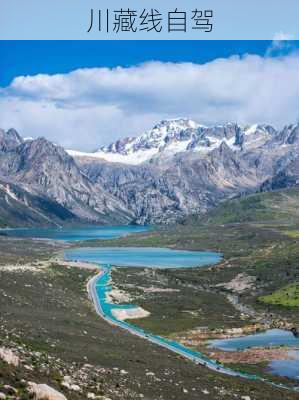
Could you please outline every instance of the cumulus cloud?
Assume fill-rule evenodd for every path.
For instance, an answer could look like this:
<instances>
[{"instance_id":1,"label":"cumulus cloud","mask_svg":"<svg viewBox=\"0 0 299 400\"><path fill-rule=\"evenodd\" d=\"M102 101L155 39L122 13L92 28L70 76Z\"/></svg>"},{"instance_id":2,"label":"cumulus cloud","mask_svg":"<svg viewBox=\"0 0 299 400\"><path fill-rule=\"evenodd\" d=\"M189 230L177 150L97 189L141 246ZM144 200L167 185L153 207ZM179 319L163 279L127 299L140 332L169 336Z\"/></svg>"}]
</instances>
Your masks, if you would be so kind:
<instances>
[{"instance_id":1,"label":"cumulus cloud","mask_svg":"<svg viewBox=\"0 0 299 400\"><path fill-rule=\"evenodd\" d=\"M298 104L299 92L299 55L294 53L286 56L277 58L248 55L240 58L236 56L225 59L217 59L206 64L152 62L130 67L81 69L65 74L28 76L15 78L9 87L0 89L0 125L6 128L13 126L24 136L44 136L68 148L91 150L121 137L137 135L163 118L189 117L203 124L210 125L232 121L242 124L259 123L271 123L278 126L297 121L299 112Z\"/></svg>"},{"instance_id":2,"label":"cumulus cloud","mask_svg":"<svg viewBox=\"0 0 299 400\"><path fill-rule=\"evenodd\" d=\"M266 52L266 56L271 57L284 56L294 51L295 50L294 39L294 35L293 35L282 31L278 32L274 35L273 40Z\"/></svg>"}]
</instances>

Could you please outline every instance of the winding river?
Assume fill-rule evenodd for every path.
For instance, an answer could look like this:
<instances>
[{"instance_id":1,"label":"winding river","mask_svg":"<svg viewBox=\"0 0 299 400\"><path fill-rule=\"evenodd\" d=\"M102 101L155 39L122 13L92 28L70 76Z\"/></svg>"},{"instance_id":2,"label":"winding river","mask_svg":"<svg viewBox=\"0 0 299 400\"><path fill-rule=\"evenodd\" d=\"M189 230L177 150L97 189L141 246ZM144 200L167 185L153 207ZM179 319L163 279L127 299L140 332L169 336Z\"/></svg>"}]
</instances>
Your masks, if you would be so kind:
<instances>
[{"instance_id":1,"label":"winding river","mask_svg":"<svg viewBox=\"0 0 299 400\"><path fill-rule=\"evenodd\" d=\"M280 388L299 391L297 388L273 382L261 376L236 371L224 366L200 352L187 348L179 343L145 331L139 327L117 318L112 311L116 309L124 309L137 307L133 305L118 305L110 303L107 299L107 294L112 288L110 284L112 266L120 268L124 266L128 267L173 268L180 268L201 267L217 263L221 258L221 254L208 252L196 252L154 248L129 248L102 247L98 248L78 248L65 250L65 260L90 262L99 265L99 273L90 280L88 284L89 295L94 304L97 313L110 324L117 326L128 331L132 334L165 348L186 358L197 364L199 364L219 373L255 381L261 381ZM6 231L9 236L33 237L46 238L71 241L78 240L115 238L132 233L145 232L149 227L120 227L72 229L19 229Z\"/></svg>"}]
</instances>

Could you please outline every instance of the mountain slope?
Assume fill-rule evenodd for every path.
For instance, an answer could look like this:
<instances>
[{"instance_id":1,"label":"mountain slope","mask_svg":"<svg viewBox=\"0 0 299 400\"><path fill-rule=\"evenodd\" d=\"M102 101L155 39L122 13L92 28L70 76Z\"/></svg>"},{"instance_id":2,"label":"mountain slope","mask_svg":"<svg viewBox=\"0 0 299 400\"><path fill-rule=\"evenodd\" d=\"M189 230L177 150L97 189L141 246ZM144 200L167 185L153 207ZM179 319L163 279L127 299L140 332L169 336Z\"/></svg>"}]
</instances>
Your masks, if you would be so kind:
<instances>
[{"instance_id":1,"label":"mountain slope","mask_svg":"<svg viewBox=\"0 0 299 400\"><path fill-rule=\"evenodd\" d=\"M90 177L91 181L101 184L105 189L110 191L114 196L120 198L134 214L138 223L156 223L173 222L184 217L189 214L196 214L204 212L224 198L230 197L240 192L249 191L255 188L256 179L255 174L247 170L247 165L225 144L202 157L192 154L182 154L164 163L152 163L148 165L132 166L87 160L78 160L84 173Z\"/></svg>"},{"instance_id":2,"label":"mountain slope","mask_svg":"<svg viewBox=\"0 0 299 400\"><path fill-rule=\"evenodd\" d=\"M119 140L108 146L103 146L94 153L84 153L76 151L67 151L43 138L23 140L15 130L4 131L0 129L0 180L19 191L27 194L35 205L33 209L38 212L46 208L45 216L51 215L58 224L68 221L103 224L151 223L173 223L190 215L203 214L228 199L252 193L296 186L299 181L299 124L287 126L280 131L268 125L240 126L234 123L207 127L186 119L163 120L153 128L139 136ZM28 206L29 220L34 222L31 215L32 210ZM41 198L47 205L42 207L40 203ZM9 195L3 191L4 199ZM57 205L62 208L56 210Z\"/></svg>"},{"instance_id":3,"label":"mountain slope","mask_svg":"<svg viewBox=\"0 0 299 400\"><path fill-rule=\"evenodd\" d=\"M266 193L264 192L241 197L227 201L219 205L200 220L201 222L211 224L221 224L254 222L256 223L270 221L278 221L299 219L299 212L298 208L299 198L299 188L289 188Z\"/></svg>"},{"instance_id":4,"label":"mountain slope","mask_svg":"<svg viewBox=\"0 0 299 400\"><path fill-rule=\"evenodd\" d=\"M15 185L1 181L0 184L0 227L12 226L17 227L32 226L36 225L43 226L61 226L67 223L79 223L78 218L68 210L59 204L47 198L33 195L23 190L19 187Z\"/></svg>"},{"instance_id":5,"label":"mountain slope","mask_svg":"<svg viewBox=\"0 0 299 400\"><path fill-rule=\"evenodd\" d=\"M32 195L33 197L43 199L47 202L58 205L65 210L76 219L86 223L127 223L131 221L132 217L122 204L110 194L105 192L100 186L91 184L90 180L80 170L71 156L66 153L63 148L55 145L43 138L27 141L13 140L9 130L5 135L2 130L2 143L9 143L2 147L2 151L0 151L0 176L3 181L8 183L17 185L20 189Z\"/></svg>"},{"instance_id":6,"label":"mountain slope","mask_svg":"<svg viewBox=\"0 0 299 400\"><path fill-rule=\"evenodd\" d=\"M297 175L299 175L298 138L298 125L291 125L279 131L268 125L255 125L242 127L236 124L230 123L213 127L205 127L189 120L180 119L176 120L163 121L139 137L120 140L93 153L70 152L75 158L82 170L93 182L101 185L114 196L118 198L133 212L138 223L157 223L174 222L191 214L204 213L225 199L261 190L271 190L276 187L278 179L280 187L286 187L297 184ZM286 179L281 178L284 172Z\"/></svg>"}]
</instances>

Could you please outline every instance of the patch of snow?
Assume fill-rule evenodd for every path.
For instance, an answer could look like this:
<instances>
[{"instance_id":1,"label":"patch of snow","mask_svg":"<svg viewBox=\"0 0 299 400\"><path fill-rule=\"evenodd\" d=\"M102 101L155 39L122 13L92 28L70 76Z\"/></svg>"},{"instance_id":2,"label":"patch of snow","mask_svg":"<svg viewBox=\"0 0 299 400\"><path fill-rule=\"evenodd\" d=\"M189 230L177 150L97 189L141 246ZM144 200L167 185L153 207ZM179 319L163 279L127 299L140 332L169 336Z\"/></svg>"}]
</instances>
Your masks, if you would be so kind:
<instances>
[{"instance_id":1,"label":"patch of snow","mask_svg":"<svg viewBox=\"0 0 299 400\"><path fill-rule=\"evenodd\" d=\"M120 163L132 165L137 165L149 160L150 159L159 152L159 149L155 148L154 149L144 150L140 150L134 153L129 154L125 155L117 153L111 153L100 151L93 153L86 153L77 151L67 150L68 154L74 157L85 157L104 160L110 162L116 163Z\"/></svg>"},{"instance_id":2,"label":"patch of snow","mask_svg":"<svg viewBox=\"0 0 299 400\"><path fill-rule=\"evenodd\" d=\"M84 152L73 150L66 150L66 151L70 156L75 157L88 157L97 158L101 158L97 152L93 153Z\"/></svg>"},{"instance_id":3,"label":"patch of snow","mask_svg":"<svg viewBox=\"0 0 299 400\"><path fill-rule=\"evenodd\" d=\"M235 137L233 137L229 139L223 138L225 139L221 139L210 136L206 136L207 139L209 140L210 144L209 146L200 145L200 144L195 147L194 146L194 151L197 152L208 153L217 148L223 143L226 143L228 147L229 147L233 150L237 150L239 146L235 146Z\"/></svg>"},{"instance_id":4,"label":"patch of snow","mask_svg":"<svg viewBox=\"0 0 299 400\"><path fill-rule=\"evenodd\" d=\"M0 189L1 189L10 197L17 201L19 201L19 200L15 194L11 189L9 185L10 184L5 184L7 185L0 184ZM6 200L7 202L7 199Z\"/></svg>"},{"instance_id":5,"label":"patch of snow","mask_svg":"<svg viewBox=\"0 0 299 400\"><path fill-rule=\"evenodd\" d=\"M258 128L258 124L253 124L255 125L252 125L244 130L244 134L246 135L250 135L256 132Z\"/></svg>"}]
</instances>

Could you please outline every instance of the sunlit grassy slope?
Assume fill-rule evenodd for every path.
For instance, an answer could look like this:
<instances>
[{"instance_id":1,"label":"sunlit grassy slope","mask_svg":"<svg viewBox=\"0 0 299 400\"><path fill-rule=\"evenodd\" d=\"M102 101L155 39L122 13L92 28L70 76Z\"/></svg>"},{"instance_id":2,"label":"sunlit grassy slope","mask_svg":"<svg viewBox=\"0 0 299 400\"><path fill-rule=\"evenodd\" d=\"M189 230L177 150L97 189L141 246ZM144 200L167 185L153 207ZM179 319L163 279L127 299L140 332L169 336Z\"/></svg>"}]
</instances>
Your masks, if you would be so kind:
<instances>
[{"instance_id":1,"label":"sunlit grassy slope","mask_svg":"<svg viewBox=\"0 0 299 400\"><path fill-rule=\"evenodd\" d=\"M260 297L260 301L261 301L267 304L279 305L291 307L299 307L299 283L295 283L286 286L276 291L271 294L266 296Z\"/></svg>"},{"instance_id":2,"label":"sunlit grassy slope","mask_svg":"<svg viewBox=\"0 0 299 400\"><path fill-rule=\"evenodd\" d=\"M273 220L282 220L290 218L299 218L299 188L293 188L288 190L267 192L250 195L225 202L213 210L206 216L203 219L204 222L211 224L224 224L231 223L254 222L263 222Z\"/></svg>"}]
</instances>

